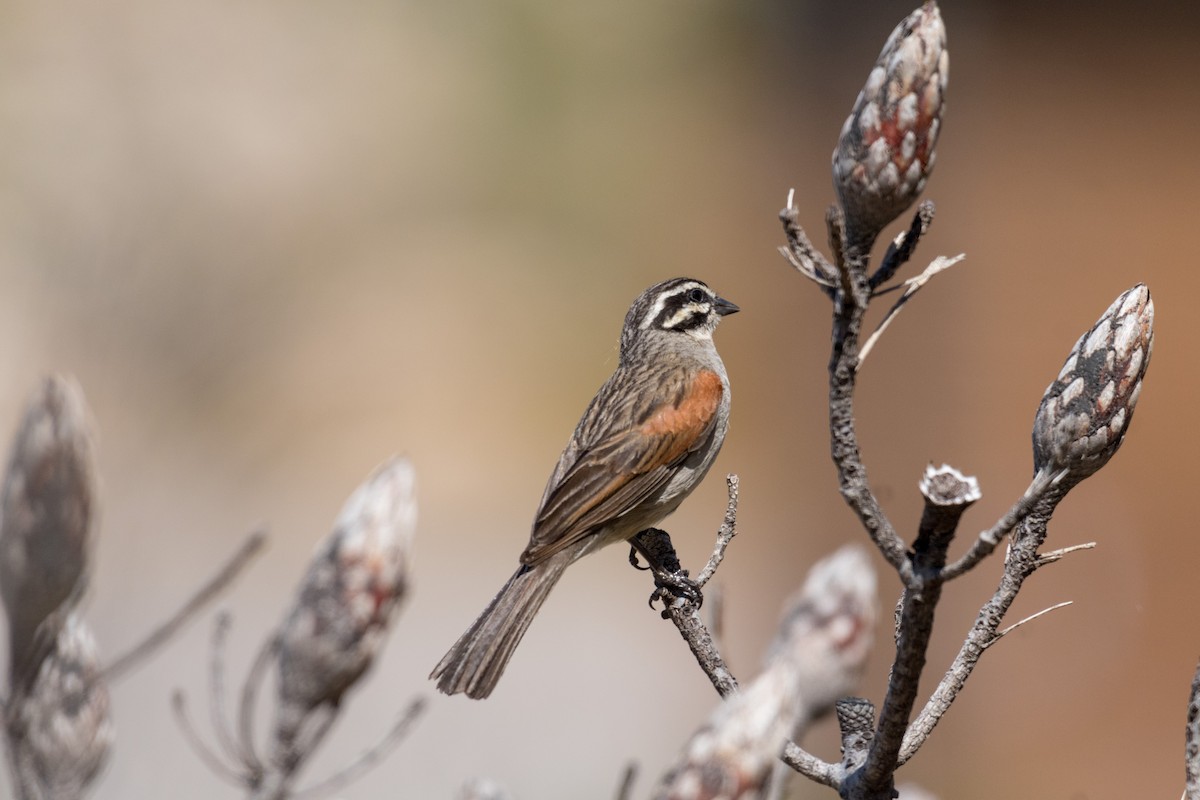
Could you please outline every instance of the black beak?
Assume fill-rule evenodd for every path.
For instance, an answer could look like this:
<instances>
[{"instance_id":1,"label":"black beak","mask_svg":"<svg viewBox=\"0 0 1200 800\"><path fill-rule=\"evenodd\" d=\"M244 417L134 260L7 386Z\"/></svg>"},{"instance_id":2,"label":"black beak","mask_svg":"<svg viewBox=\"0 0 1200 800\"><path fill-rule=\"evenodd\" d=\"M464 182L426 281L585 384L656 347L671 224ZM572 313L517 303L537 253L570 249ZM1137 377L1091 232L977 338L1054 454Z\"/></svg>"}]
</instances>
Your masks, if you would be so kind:
<instances>
[{"instance_id":1,"label":"black beak","mask_svg":"<svg viewBox=\"0 0 1200 800\"><path fill-rule=\"evenodd\" d=\"M714 305L714 309L718 316L722 317L728 315L738 312L740 309L737 305L723 298L718 296L715 301Z\"/></svg>"}]
</instances>

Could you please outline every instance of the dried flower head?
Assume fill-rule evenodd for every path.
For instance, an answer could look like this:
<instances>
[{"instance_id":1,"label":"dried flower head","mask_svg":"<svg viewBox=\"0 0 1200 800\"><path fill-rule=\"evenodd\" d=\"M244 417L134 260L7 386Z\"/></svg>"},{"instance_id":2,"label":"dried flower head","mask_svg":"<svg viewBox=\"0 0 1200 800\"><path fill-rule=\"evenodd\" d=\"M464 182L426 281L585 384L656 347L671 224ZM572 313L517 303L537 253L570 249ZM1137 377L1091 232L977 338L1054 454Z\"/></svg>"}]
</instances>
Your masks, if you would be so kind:
<instances>
[{"instance_id":1,"label":"dried flower head","mask_svg":"<svg viewBox=\"0 0 1200 800\"><path fill-rule=\"evenodd\" d=\"M284 624L279 638L279 696L275 743L287 750L297 731L311 712L322 706L338 706L344 692L365 673L380 648L394 612L407 590L411 543L416 522L415 473L407 459L394 458L379 467L348 500L329 535L320 546L301 585L295 605Z\"/></svg>"},{"instance_id":2,"label":"dried flower head","mask_svg":"<svg viewBox=\"0 0 1200 800\"><path fill-rule=\"evenodd\" d=\"M937 5L930 0L903 20L892 32L844 124L832 158L834 184L843 209L850 238L873 241L881 229L911 205L922 190L933 167L948 76L948 56L945 29Z\"/></svg>"},{"instance_id":3,"label":"dried flower head","mask_svg":"<svg viewBox=\"0 0 1200 800\"><path fill-rule=\"evenodd\" d=\"M685 746L683 753L654 796L659 800L745 800L760 797L785 741L852 687L861 673L872 644L876 601L876 578L863 549L846 546L813 567L801 590L790 600L763 672L748 686L725 701Z\"/></svg>"},{"instance_id":4,"label":"dried flower head","mask_svg":"<svg viewBox=\"0 0 1200 800\"><path fill-rule=\"evenodd\" d=\"M11 761L20 796L31 798L79 798L98 775L106 761L114 736L108 690L102 679L95 641L83 622L73 613L66 616L53 645L39 665L36 677L26 691L15 694L10 700L8 735Z\"/></svg>"},{"instance_id":5,"label":"dried flower head","mask_svg":"<svg viewBox=\"0 0 1200 800\"><path fill-rule=\"evenodd\" d=\"M32 652L37 635L46 646L56 638L56 630L38 630L55 612L77 600L84 590L95 489L95 479L87 410L82 391L74 380L56 375L45 380L30 400L12 447L0 505L0 593L9 621L11 670L14 681L29 680L38 668ZM54 617L61 622L65 612Z\"/></svg>"},{"instance_id":6,"label":"dried flower head","mask_svg":"<svg viewBox=\"0 0 1200 800\"><path fill-rule=\"evenodd\" d=\"M1055 381L1047 388L1035 417L1032 436L1035 470L1067 471L1069 481L1073 483L1088 477L1105 465L1122 443L1140 394L1143 380L1152 352L1154 307L1147 286L1139 284L1118 297L1091 329L1077 341Z\"/></svg>"}]
</instances>

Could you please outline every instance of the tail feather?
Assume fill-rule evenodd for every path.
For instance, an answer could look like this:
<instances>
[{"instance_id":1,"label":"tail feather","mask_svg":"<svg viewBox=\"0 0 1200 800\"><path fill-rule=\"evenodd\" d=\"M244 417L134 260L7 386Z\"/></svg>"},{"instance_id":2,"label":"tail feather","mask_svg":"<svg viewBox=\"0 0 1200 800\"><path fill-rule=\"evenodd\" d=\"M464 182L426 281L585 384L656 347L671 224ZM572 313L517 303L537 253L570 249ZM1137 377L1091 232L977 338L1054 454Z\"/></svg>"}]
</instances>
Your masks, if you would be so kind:
<instances>
[{"instance_id":1,"label":"tail feather","mask_svg":"<svg viewBox=\"0 0 1200 800\"><path fill-rule=\"evenodd\" d=\"M445 694L464 693L473 699L482 699L490 695L532 620L568 564L575 559L568 553L560 553L534 566L522 566L511 577L479 617L451 648L434 669L429 678L437 680L437 688Z\"/></svg>"}]
</instances>

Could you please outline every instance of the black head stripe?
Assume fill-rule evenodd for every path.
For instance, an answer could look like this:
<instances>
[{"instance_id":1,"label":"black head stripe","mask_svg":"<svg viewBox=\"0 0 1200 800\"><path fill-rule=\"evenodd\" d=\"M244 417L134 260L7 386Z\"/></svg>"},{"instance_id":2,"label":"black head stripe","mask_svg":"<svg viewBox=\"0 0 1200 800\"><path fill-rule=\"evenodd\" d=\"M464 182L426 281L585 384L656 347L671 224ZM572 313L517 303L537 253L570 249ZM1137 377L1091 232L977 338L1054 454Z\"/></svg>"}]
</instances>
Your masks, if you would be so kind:
<instances>
[{"instance_id":1,"label":"black head stripe","mask_svg":"<svg viewBox=\"0 0 1200 800\"><path fill-rule=\"evenodd\" d=\"M637 298L628 313L622 335L621 348L623 354L631 347L641 331L652 329L667 330L684 332L700 328L710 323L715 296L704 283L696 279L681 277L664 281L649 288ZM698 302L689 295L697 291L703 294L703 298Z\"/></svg>"}]
</instances>

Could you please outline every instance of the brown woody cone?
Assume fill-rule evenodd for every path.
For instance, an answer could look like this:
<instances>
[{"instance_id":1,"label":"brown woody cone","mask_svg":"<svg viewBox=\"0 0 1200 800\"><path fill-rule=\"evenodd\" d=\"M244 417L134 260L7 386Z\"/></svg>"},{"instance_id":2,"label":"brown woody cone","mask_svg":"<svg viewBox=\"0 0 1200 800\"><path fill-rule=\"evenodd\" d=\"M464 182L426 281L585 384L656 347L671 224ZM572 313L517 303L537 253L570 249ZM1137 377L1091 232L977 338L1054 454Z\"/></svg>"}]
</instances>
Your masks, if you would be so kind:
<instances>
[{"instance_id":1,"label":"brown woody cone","mask_svg":"<svg viewBox=\"0 0 1200 800\"><path fill-rule=\"evenodd\" d=\"M934 164L948 74L948 59L945 30L937 4L930 0L900 23L891 34L843 126L832 160L834 185L844 212L849 242L869 245L886 225L908 208L922 191Z\"/></svg>"},{"instance_id":2,"label":"brown woody cone","mask_svg":"<svg viewBox=\"0 0 1200 800\"><path fill-rule=\"evenodd\" d=\"M1132 418L1152 352L1154 307L1147 286L1139 284L1118 297L1091 329L1076 342L1058 376L1046 390L1035 417L1032 435L1035 471L1067 471L1067 480L1071 485L1089 476L1104 466L1121 445Z\"/></svg>"}]
</instances>

